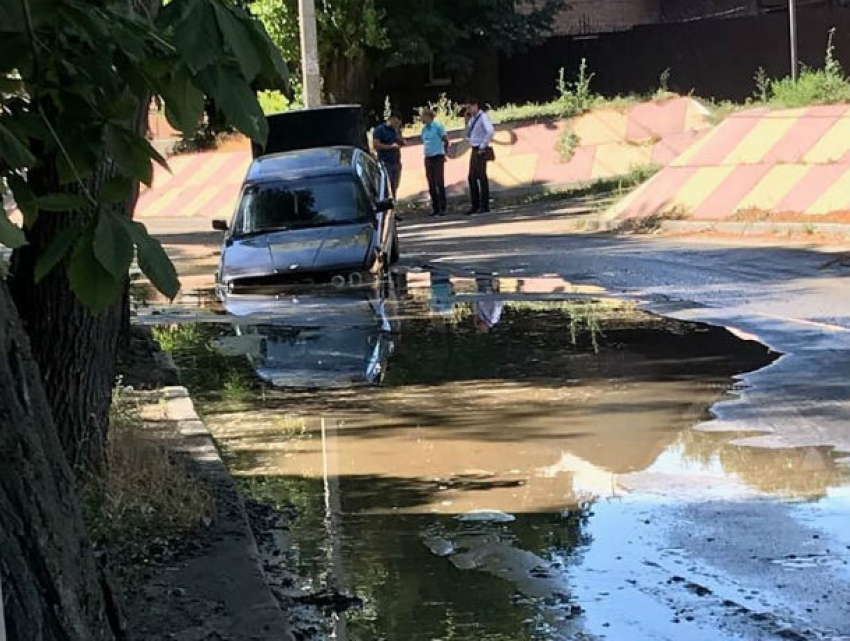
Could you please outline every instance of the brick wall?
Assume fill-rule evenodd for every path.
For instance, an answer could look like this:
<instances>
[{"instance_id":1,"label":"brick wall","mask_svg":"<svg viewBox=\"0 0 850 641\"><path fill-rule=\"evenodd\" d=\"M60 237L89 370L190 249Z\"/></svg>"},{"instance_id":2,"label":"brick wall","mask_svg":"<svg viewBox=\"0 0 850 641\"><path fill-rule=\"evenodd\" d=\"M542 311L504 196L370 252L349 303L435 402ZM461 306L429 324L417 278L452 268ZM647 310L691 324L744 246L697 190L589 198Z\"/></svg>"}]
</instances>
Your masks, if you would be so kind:
<instances>
[{"instance_id":1,"label":"brick wall","mask_svg":"<svg viewBox=\"0 0 850 641\"><path fill-rule=\"evenodd\" d=\"M555 17L553 35L576 35L606 33L627 30L639 25L657 23L660 19L660 0L562 0L562 8ZM517 8L520 12L526 7L535 5L535 0L517 2Z\"/></svg>"},{"instance_id":2,"label":"brick wall","mask_svg":"<svg viewBox=\"0 0 850 641\"><path fill-rule=\"evenodd\" d=\"M641 25L685 21L708 18L721 18L740 17L787 6L787 0L561 0L562 8L555 17L553 36L588 35L625 31ZM517 0L516 5L520 12L528 7L541 4L543 0ZM814 0L826 4L837 0Z\"/></svg>"},{"instance_id":3,"label":"brick wall","mask_svg":"<svg viewBox=\"0 0 850 641\"><path fill-rule=\"evenodd\" d=\"M739 17L758 13L761 3L757 0L660 0L661 12L661 20L669 22L683 21L708 18L722 18ZM782 0L783 6L787 6L787 0Z\"/></svg>"},{"instance_id":4,"label":"brick wall","mask_svg":"<svg viewBox=\"0 0 850 641\"><path fill-rule=\"evenodd\" d=\"M657 23L660 17L659 0L569 0L555 18L555 34L560 35L593 34L626 30L639 25Z\"/></svg>"}]
</instances>

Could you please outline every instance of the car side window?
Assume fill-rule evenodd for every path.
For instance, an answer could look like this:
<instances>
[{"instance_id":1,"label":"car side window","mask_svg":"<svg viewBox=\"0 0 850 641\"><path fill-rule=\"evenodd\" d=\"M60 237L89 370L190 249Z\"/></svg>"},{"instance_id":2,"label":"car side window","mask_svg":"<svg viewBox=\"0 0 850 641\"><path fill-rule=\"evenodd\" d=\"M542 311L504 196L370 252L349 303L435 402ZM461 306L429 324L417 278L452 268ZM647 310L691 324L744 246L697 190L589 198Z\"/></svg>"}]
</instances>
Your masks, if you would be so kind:
<instances>
[{"instance_id":1,"label":"car side window","mask_svg":"<svg viewBox=\"0 0 850 641\"><path fill-rule=\"evenodd\" d=\"M380 170L376 162L370 157L365 154L358 154L356 170L358 175L363 183L367 193L373 202L380 199L379 193L381 178Z\"/></svg>"}]
</instances>

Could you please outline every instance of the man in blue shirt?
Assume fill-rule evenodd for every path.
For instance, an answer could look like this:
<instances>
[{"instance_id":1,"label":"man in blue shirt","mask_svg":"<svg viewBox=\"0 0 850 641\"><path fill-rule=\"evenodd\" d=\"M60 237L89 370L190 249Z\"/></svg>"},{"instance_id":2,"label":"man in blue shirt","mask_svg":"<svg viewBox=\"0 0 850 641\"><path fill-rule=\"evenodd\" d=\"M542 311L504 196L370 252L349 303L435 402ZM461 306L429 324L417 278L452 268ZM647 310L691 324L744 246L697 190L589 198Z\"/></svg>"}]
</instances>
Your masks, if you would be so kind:
<instances>
[{"instance_id":1,"label":"man in blue shirt","mask_svg":"<svg viewBox=\"0 0 850 641\"><path fill-rule=\"evenodd\" d=\"M423 125L421 136L424 150L426 175L428 183L432 207L431 216L444 216L447 212L447 205L444 170L448 140L444 126L435 119L435 112L429 108L424 108L420 115Z\"/></svg>"},{"instance_id":2,"label":"man in blue shirt","mask_svg":"<svg viewBox=\"0 0 850 641\"><path fill-rule=\"evenodd\" d=\"M387 122L377 126L373 132L373 145L377 153L378 160L382 162L386 168L389 178L393 196L395 199L400 181L402 165L400 148L406 145L400 132L402 123L401 115L394 111Z\"/></svg>"}]
</instances>

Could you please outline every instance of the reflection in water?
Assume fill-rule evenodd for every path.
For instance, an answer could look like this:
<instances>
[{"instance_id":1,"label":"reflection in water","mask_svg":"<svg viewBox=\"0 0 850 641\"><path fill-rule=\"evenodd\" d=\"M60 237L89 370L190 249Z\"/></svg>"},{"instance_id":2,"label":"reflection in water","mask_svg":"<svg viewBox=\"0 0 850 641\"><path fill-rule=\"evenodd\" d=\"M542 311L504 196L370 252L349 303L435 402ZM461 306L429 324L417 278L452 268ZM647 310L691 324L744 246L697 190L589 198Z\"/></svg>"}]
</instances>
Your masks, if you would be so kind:
<instances>
[{"instance_id":1,"label":"reflection in water","mask_svg":"<svg viewBox=\"0 0 850 641\"><path fill-rule=\"evenodd\" d=\"M290 542L298 570L315 587L354 592L366 605L328 618L329 639L432 639L495 640L587 638L588 624L568 576L594 543L588 533L595 506L627 494L621 478L673 459L675 465L719 466L731 476L762 491L808 496L844 479L824 452L781 453L730 446L728 437L690 431L731 384L733 374L763 366L772 359L758 344L739 342L724 331L657 319L633 311L597 305L592 324L601 334L578 331L574 342L570 330L588 311L578 303L517 296L540 286L533 282L456 279L436 273L424 274L425 288L411 287L397 306L393 297L336 292L330 300L301 296L229 301L236 329L200 329L190 334L201 346L176 342L171 349L185 371L196 371L201 408L219 442L232 454L231 469L249 479L248 485L298 508ZM235 407L220 377L209 378L217 363L240 360L257 374ZM484 310L493 331L480 332L479 319L488 301L499 306ZM381 362L379 379L369 378L371 362ZM298 380L309 380L319 391L298 390ZM379 382L381 387L351 387L353 382ZM373 357L379 340L392 345ZM787 474L796 465L807 474Z\"/></svg>"},{"instance_id":2,"label":"reflection in water","mask_svg":"<svg viewBox=\"0 0 850 641\"><path fill-rule=\"evenodd\" d=\"M491 277L476 278L477 292L483 296L474 303L474 309L475 325L477 330L483 332L489 332L501 319L504 303L498 298L499 288L499 284L497 280Z\"/></svg>"},{"instance_id":3,"label":"reflection in water","mask_svg":"<svg viewBox=\"0 0 850 641\"><path fill-rule=\"evenodd\" d=\"M700 465L704 468L719 467L727 474L737 478L749 487L760 492L791 498L811 500L825 496L829 488L846 483L850 477L850 468L837 462L837 456L829 448L817 447L799 447L779 449L767 449L735 445L729 441L735 435L687 430L678 439L683 459Z\"/></svg>"},{"instance_id":4,"label":"reflection in water","mask_svg":"<svg viewBox=\"0 0 850 641\"><path fill-rule=\"evenodd\" d=\"M393 304L391 298L370 288L332 291L321 294L282 295L265 293L251 294L229 294L224 301L225 310L240 320L234 325L235 335L221 338L213 345L219 353L227 356L244 355L251 361L259 378L276 387L325 388L364 384L379 385L385 374L387 360L394 349L393 324L388 307Z\"/></svg>"}]
</instances>

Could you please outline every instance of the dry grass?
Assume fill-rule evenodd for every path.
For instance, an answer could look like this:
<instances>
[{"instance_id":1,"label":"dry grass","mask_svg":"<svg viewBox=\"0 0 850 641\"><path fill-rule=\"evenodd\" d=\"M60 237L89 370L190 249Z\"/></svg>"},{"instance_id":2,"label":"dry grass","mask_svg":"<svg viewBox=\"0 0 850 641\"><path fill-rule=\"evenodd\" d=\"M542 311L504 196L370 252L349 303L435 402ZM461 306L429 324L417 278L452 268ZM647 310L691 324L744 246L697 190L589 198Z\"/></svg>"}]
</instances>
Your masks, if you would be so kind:
<instances>
[{"instance_id":1,"label":"dry grass","mask_svg":"<svg viewBox=\"0 0 850 641\"><path fill-rule=\"evenodd\" d=\"M176 457L171 448L176 436L165 429L159 430L144 423L139 402L125 392L117 391L112 406L107 468L103 476L89 481L84 489L89 526L94 537L110 539L168 535L188 531L209 520L213 507L211 495L188 471L185 462Z\"/></svg>"},{"instance_id":2,"label":"dry grass","mask_svg":"<svg viewBox=\"0 0 850 641\"><path fill-rule=\"evenodd\" d=\"M661 232L665 221L682 220L688 218L688 212L683 209L675 206L674 208L647 216L643 217L631 218L624 220L615 230L620 233L643 234L651 234Z\"/></svg>"}]
</instances>

